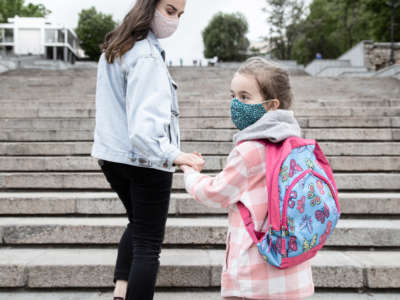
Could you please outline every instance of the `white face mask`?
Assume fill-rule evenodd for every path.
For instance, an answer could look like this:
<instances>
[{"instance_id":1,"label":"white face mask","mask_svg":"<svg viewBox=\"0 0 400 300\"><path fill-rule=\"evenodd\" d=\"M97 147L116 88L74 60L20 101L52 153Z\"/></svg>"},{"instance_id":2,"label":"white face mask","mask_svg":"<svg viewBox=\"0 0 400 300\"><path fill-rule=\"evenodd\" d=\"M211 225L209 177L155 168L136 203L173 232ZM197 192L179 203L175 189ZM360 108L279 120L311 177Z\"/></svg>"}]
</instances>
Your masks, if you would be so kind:
<instances>
[{"instance_id":1,"label":"white face mask","mask_svg":"<svg viewBox=\"0 0 400 300\"><path fill-rule=\"evenodd\" d=\"M156 9L154 17L151 24L151 28L157 38L161 39L169 37L177 30L179 24L179 20L166 17L157 9Z\"/></svg>"}]
</instances>

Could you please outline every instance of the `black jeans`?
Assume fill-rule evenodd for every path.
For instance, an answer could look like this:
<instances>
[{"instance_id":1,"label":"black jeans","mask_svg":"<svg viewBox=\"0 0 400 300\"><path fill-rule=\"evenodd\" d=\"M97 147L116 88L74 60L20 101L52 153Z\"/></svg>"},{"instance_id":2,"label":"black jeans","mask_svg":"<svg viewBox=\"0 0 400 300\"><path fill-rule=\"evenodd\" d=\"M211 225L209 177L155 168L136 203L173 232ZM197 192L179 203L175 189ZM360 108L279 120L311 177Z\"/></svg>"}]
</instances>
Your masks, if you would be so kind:
<instances>
[{"instance_id":1,"label":"black jeans","mask_svg":"<svg viewBox=\"0 0 400 300\"><path fill-rule=\"evenodd\" d=\"M139 167L103 160L97 160L112 190L116 192L126 209L129 222L120 240L113 281L128 280L128 288L125 300L153 300L155 286L159 267L159 257L164 236L172 185L173 173L150 168Z\"/></svg>"}]
</instances>

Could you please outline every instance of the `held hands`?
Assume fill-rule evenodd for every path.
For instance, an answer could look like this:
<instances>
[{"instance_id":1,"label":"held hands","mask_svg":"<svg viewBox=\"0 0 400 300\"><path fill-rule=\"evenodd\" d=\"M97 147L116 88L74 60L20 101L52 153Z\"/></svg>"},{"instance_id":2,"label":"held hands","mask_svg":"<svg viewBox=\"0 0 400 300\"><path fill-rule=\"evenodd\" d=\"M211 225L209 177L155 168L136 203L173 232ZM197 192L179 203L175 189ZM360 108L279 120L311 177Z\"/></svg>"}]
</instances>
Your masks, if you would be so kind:
<instances>
[{"instance_id":1,"label":"held hands","mask_svg":"<svg viewBox=\"0 0 400 300\"><path fill-rule=\"evenodd\" d=\"M183 153L177 157L177 158L174 163L180 167L184 172L189 168L193 168L195 170L199 172L201 172L205 165L205 162L200 153L196 152L192 153Z\"/></svg>"}]
</instances>

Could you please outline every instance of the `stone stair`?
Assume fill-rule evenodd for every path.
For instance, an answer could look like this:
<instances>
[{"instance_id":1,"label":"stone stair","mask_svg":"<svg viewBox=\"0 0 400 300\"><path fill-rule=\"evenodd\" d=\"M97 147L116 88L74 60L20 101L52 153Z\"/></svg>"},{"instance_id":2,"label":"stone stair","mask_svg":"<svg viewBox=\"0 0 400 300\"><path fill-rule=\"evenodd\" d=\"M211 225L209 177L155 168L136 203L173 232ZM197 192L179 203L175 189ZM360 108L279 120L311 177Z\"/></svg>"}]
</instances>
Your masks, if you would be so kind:
<instances>
[{"instance_id":1,"label":"stone stair","mask_svg":"<svg viewBox=\"0 0 400 300\"><path fill-rule=\"evenodd\" d=\"M58 71L28 70L11 71L0 75L0 238L0 299L26 300L31 299L111 299L113 269L119 240L127 220L122 203L110 189L95 160L90 155L94 126L95 104L94 100L96 73L93 69ZM317 139L332 165L340 192L342 218L326 246L313 260L313 274L317 292L314 299L400 299L400 85L397 80L386 78L344 79L314 78L298 76L291 79L296 99L294 110L302 127L304 137ZM226 210L209 208L196 203L184 190L182 172L177 172L174 176L173 190L157 288L156 300L205 299L220 299L219 292L221 265L223 261L227 219ZM187 152L200 151L207 161L204 173L215 174L224 167L227 155L232 148L232 135L236 132L229 117L229 83L234 69L206 68L176 68L171 71L179 85L182 137L182 149Z\"/></svg>"}]
</instances>

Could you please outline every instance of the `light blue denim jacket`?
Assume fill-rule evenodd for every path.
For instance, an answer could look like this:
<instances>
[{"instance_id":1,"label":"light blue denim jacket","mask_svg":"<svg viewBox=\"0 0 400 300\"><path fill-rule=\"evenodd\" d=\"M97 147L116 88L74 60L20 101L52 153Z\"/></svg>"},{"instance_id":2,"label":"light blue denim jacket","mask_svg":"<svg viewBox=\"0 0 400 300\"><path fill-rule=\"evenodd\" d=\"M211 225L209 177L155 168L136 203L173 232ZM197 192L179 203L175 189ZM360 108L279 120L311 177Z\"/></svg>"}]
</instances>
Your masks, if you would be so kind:
<instances>
[{"instance_id":1,"label":"light blue denim jacket","mask_svg":"<svg viewBox=\"0 0 400 300\"><path fill-rule=\"evenodd\" d=\"M146 39L136 42L134 46L119 59L115 59L113 64L108 64L103 52L98 62L96 100L96 119L93 145L91 155L96 158L137 166L157 169L174 173L176 169L173 162L181 152L180 148L179 111L176 91L177 85L172 79L164 61L165 53L154 33L150 30Z\"/></svg>"}]
</instances>

